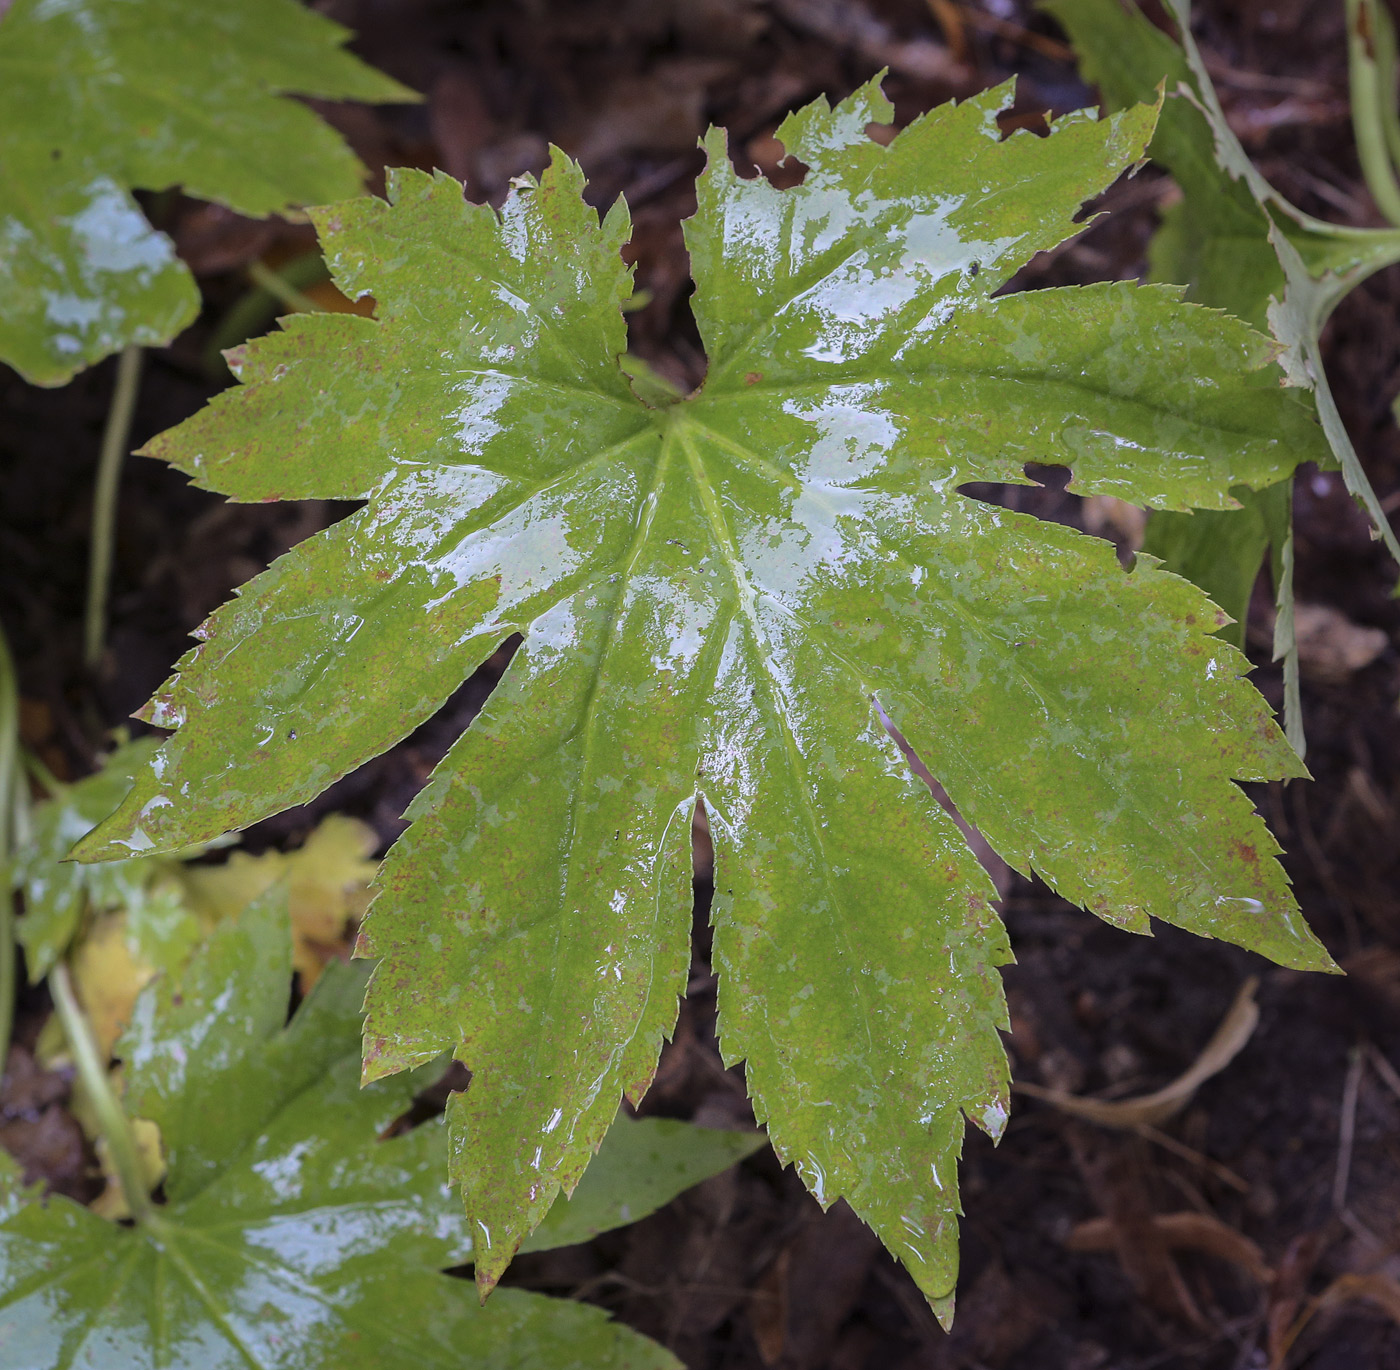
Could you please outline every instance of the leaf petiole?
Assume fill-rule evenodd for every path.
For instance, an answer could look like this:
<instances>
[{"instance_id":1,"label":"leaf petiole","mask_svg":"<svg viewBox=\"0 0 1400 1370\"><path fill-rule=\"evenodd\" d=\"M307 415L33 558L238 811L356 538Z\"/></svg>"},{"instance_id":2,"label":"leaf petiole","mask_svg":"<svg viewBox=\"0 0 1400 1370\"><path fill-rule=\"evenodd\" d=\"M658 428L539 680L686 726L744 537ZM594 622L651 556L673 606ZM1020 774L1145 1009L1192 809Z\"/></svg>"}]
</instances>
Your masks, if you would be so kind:
<instances>
[{"instance_id":1,"label":"leaf petiole","mask_svg":"<svg viewBox=\"0 0 1400 1370\"><path fill-rule=\"evenodd\" d=\"M284 276L273 270L260 260L254 259L247 267L247 275L254 284L271 295L282 304L298 312L315 313L323 312L320 306Z\"/></svg>"},{"instance_id":2,"label":"leaf petiole","mask_svg":"<svg viewBox=\"0 0 1400 1370\"><path fill-rule=\"evenodd\" d=\"M0 630L0 1075L3 1075L8 1056L14 1012L16 969L14 913L14 898L9 871L17 811L21 800L23 784L19 770L18 691L13 662L4 633Z\"/></svg>"},{"instance_id":3,"label":"leaf petiole","mask_svg":"<svg viewBox=\"0 0 1400 1370\"><path fill-rule=\"evenodd\" d=\"M78 1075L93 1106L101 1135L106 1141L131 1214L137 1222L148 1223L155 1217L130 1122L114 1092L87 1019L77 999L66 964L60 960L49 974L49 985L56 1011L73 1056Z\"/></svg>"},{"instance_id":4,"label":"leaf petiole","mask_svg":"<svg viewBox=\"0 0 1400 1370\"><path fill-rule=\"evenodd\" d=\"M84 662L91 670L97 667L102 655L106 621L106 610L113 555L117 499L121 470L127 447L143 362L142 349L132 343L120 355L114 392L103 435L95 490L91 532L88 591L84 627Z\"/></svg>"},{"instance_id":5,"label":"leaf petiole","mask_svg":"<svg viewBox=\"0 0 1400 1370\"><path fill-rule=\"evenodd\" d=\"M1392 224L1400 225L1400 184L1396 177L1396 155L1400 132L1395 109L1396 93L1396 62L1395 37L1390 17L1375 0L1346 0L1352 124L1365 181L1379 209Z\"/></svg>"}]
</instances>

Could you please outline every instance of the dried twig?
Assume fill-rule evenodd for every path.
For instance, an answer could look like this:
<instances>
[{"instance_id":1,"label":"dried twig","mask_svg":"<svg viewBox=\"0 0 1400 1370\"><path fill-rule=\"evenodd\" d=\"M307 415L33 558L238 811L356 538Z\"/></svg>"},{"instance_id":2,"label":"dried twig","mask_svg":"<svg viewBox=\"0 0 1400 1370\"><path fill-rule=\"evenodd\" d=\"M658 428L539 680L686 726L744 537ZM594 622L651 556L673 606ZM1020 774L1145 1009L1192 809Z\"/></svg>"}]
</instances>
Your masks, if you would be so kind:
<instances>
[{"instance_id":1,"label":"dried twig","mask_svg":"<svg viewBox=\"0 0 1400 1370\"><path fill-rule=\"evenodd\" d=\"M1147 1095L1115 1102L1080 1096L1023 1082L1013 1082L1013 1089L1051 1104L1062 1111L1108 1127L1132 1129L1165 1121L1184 1106L1202 1083L1221 1071L1247 1043L1257 1025L1259 1013L1254 997L1258 984L1257 977L1250 977L1242 986L1226 1015L1198 1057L1184 1073L1165 1087Z\"/></svg>"}]
</instances>

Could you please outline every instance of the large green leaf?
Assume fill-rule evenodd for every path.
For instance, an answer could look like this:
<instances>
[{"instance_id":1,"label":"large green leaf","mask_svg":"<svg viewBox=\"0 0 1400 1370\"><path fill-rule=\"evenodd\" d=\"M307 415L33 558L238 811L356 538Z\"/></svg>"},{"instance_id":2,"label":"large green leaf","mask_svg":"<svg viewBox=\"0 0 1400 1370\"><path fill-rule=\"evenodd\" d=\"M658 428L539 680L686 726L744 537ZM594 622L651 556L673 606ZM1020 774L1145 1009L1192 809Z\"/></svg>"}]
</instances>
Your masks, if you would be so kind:
<instances>
[{"instance_id":1,"label":"large green leaf","mask_svg":"<svg viewBox=\"0 0 1400 1370\"><path fill-rule=\"evenodd\" d=\"M1108 544L960 495L964 482L1021 480L1028 460L1072 465L1075 488L1177 508L1229 508L1231 486L1263 487L1325 447L1306 397L1281 385L1272 343L1237 320L1182 302L1177 289L1120 284L995 297L1020 264L1075 232L1078 207L1141 157L1155 112L1058 120L1048 138L998 135L1006 88L932 112L883 147L865 134L891 107L871 85L833 110L822 101L785 121L778 136L810 170L790 191L736 176L715 133L688 236L710 374L695 396L643 405L622 375L625 211L588 212L579 171L563 159L496 213L468 205L451 179L400 172L389 194L318 213L325 251L342 289L378 300L378 319L310 317L247 349L241 386L149 449L234 498L356 497L367 507L284 557L214 616L147 717L177 731L115 817L80 849L88 857L168 849L303 801L416 726L511 632L526 637L499 688L411 809L412 825L387 858L361 950L381 958L368 992L365 1073L372 1080L454 1050L474 1074L448 1113L483 1288L584 1167L624 1096L644 1092L685 985L690 927L691 811L703 799L718 849L714 925L726 1059L746 1058L749 1087L776 1146L824 1204L846 1196L947 1314L956 1273L957 1158L966 1114L996 1136L1007 1117L999 967L1011 957L989 880L884 727L888 716L1000 854L1121 927L1146 932L1153 917L1254 947L1292 966L1329 964L1297 914L1266 829L1232 781L1299 770L1203 594L1145 559L1125 574Z\"/></svg>"},{"instance_id":2,"label":"large green leaf","mask_svg":"<svg viewBox=\"0 0 1400 1370\"><path fill-rule=\"evenodd\" d=\"M38 384L52 385L127 344L164 345L195 316L199 293L168 239L149 225L129 191L175 187L257 217L356 194L365 170L336 133L290 94L372 101L405 101L419 97L342 50L347 32L294 0L240 0L233 4L192 4L187 0L14 0L0 19L0 358Z\"/></svg>"},{"instance_id":3,"label":"large green leaf","mask_svg":"<svg viewBox=\"0 0 1400 1370\"><path fill-rule=\"evenodd\" d=\"M168 1199L154 1218L123 1228L61 1198L23 1205L15 1176L0 1163L0 1347L13 1370L83 1367L105 1370L213 1370L275 1366L291 1370L443 1366L673 1369L678 1364L665 1350L610 1322L600 1310L509 1290L483 1310L468 1285L438 1272L471 1256L471 1242L461 1210L445 1181L445 1129L435 1122L383 1141L376 1139L407 1108L415 1083L411 1076L361 1089L358 1083L358 1005L365 976L339 964L328 970L289 1027L283 1028L292 963L285 908L269 897L218 930L181 979L148 989L124 1041L130 1105L159 1124L169 1152ZM753 1147L750 1137L685 1129L665 1142L642 1174L620 1175L617 1159L638 1156L631 1136L605 1146L603 1182L594 1188L644 1212ZM559 1240L581 1239L566 1221Z\"/></svg>"}]
</instances>

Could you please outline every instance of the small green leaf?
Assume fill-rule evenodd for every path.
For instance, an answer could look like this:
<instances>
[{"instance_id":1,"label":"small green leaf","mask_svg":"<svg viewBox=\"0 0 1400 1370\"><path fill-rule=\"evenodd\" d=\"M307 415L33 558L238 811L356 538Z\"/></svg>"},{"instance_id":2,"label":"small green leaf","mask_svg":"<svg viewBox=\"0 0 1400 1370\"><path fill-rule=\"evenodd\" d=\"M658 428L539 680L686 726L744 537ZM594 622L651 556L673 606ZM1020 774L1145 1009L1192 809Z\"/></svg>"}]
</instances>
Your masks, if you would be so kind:
<instances>
[{"instance_id":1,"label":"small green leaf","mask_svg":"<svg viewBox=\"0 0 1400 1370\"><path fill-rule=\"evenodd\" d=\"M122 1228L62 1198L0 1209L0 1340L6 1364L33 1370L91 1366L93 1370L249 1370L353 1370L526 1366L679 1370L671 1354L588 1307L509 1289L481 1309L469 1285L438 1273L471 1254L465 1222L444 1181L444 1128L436 1122L378 1141L410 1101L413 1078L358 1088L358 1005L365 977L349 967L331 966L288 1028L283 1028L291 971L291 940L285 909L269 897L219 928L179 982L160 981L145 993L126 1039L128 1100L160 1125L170 1151L169 1200L150 1221Z\"/></svg>"},{"instance_id":2,"label":"small green leaf","mask_svg":"<svg viewBox=\"0 0 1400 1370\"><path fill-rule=\"evenodd\" d=\"M339 135L290 94L372 101L412 101L419 97L342 50L348 32L293 0L242 0L230 5L193 5L183 0L14 0L0 21L0 357L35 384L60 385L76 371L129 344L164 345L190 321L198 308L198 291L167 238L149 225L129 191L175 187L257 217L356 194L365 171Z\"/></svg>"},{"instance_id":3,"label":"small green leaf","mask_svg":"<svg viewBox=\"0 0 1400 1370\"><path fill-rule=\"evenodd\" d=\"M521 1244L522 1253L587 1241L603 1232L641 1219L659 1208L685 1189L730 1167L767 1144L764 1134L707 1129L671 1120L651 1118L634 1120L619 1114L571 1198L561 1195L535 1231Z\"/></svg>"},{"instance_id":4,"label":"small green leaf","mask_svg":"<svg viewBox=\"0 0 1400 1370\"><path fill-rule=\"evenodd\" d=\"M16 937L25 951L31 981L38 984L71 944L85 913L121 908L132 912L138 929L151 929L161 914L158 884L177 864L166 858L117 860L86 865L66 860L75 844L115 810L132 786L135 774L149 765L157 747L154 739L144 739L117 749L98 772L65 788L58 796L39 805L34 814L32 835L14 857L9 875L13 888L23 892L25 912L16 925Z\"/></svg>"},{"instance_id":5,"label":"small green leaf","mask_svg":"<svg viewBox=\"0 0 1400 1370\"><path fill-rule=\"evenodd\" d=\"M1027 461L1069 464L1074 488L1177 509L1233 507L1232 487L1264 488L1326 449L1307 396L1281 385L1274 344L1238 320L1181 301L1179 289L1121 284L997 296L1019 266L1077 231L1079 207L1142 158L1156 111L1057 120L1048 139L997 130L1009 87L932 112L883 147L865 133L891 109L873 84L832 110L823 100L785 121L779 136L809 170L793 190L737 176L716 133L687 234L710 373L694 396L636 395L623 372L626 211L589 212L577 168L562 157L496 212L467 204L451 179L397 172L389 196L317 212L327 258L342 290L376 297L377 319L308 317L246 351L241 386L149 449L234 498L360 498L367 507L281 559L215 615L145 716L177 732L84 857L169 849L303 801L422 722L511 633L525 636L501 684L410 809L411 827L386 858L360 950L380 958L367 997L365 1077L372 1080L454 1051L474 1075L447 1112L484 1290L561 1193L572 1192L625 1096L644 1093L685 984L691 920L691 813L703 800L717 849L713 919L725 1059L743 1059L759 1118L823 1204L845 1195L946 1314L956 1273L957 1159L966 1116L996 1136L1008 1109L999 967L1011 958L990 885L955 825L911 772L884 720L907 736L959 809L1009 862L1119 926L1146 933L1153 917L1253 947L1291 966L1331 965L1298 916L1266 829L1232 781L1299 772L1205 596L1146 557L1125 574L1108 544L960 494L968 482L1023 481Z\"/></svg>"},{"instance_id":6,"label":"small green leaf","mask_svg":"<svg viewBox=\"0 0 1400 1370\"><path fill-rule=\"evenodd\" d=\"M1162 559L1165 566L1201 587L1234 621L1229 627L1219 630L1222 636L1244 651L1247 615L1253 588L1272 541L1262 501L1282 495L1286 501L1292 494L1287 482L1259 494L1239 487L1234 494L1242 506L1237 511L1201 511L1189 514L1158 513L1149 519L1143 543L1144 552Z\"/></svg>"}]
</instances>

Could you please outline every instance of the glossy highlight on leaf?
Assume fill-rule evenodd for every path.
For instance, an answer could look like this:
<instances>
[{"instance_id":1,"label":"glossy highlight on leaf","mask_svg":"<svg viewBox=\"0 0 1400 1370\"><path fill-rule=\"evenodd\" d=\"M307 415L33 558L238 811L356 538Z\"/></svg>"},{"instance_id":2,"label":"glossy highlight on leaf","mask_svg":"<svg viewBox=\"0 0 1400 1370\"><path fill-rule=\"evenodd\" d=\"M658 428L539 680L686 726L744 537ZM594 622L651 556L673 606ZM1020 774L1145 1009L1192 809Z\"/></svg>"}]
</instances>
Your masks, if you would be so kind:
<instances>
[{"instance_id":1,"label":"glossy highlight on leaf","mask_svg":"<svg viewBox=\"0 0 1400 1370\"><path fill-rule=\"evenodd\" d=\"M687 235L709 374L694 396L634 395L623 369L626 209L587 210L579 170L562 157L496 212L467 204L449 177L398 172L385 202L361 199L316 214L340 288L377 299L376 319L305 317L246 350L240 387L147 449L235 499L360 498L365 508L275 563L216 614L144 716L176 733L84 856L167 849L304 801L426 719L478 663L515 632L525 638L498 688L410 809L411 826L386 858L360 950L379 959L367 996L365 1075L371 1081L455 1051L473 1080L449 1105L452 1172L463 1193L485 1291L561 1192L572 1192L619 1106L644 1094L686 984L691 913L691 815L703 802L716 845L714 944L725 1060L743 1060L759 1119L823 1205L845 1196L948 1316L957 1269L957 1161L966 1117L998 1136L1008 1108L1000 967L1012 957L987 876L885 728L888 717L1002 857L1118 926L1146 933L1153 917L1252 947L1290 966L1330 965L1298 915L1266 829L1233 781L1300 773L1205 595L1145 557L1125 573L1108 544L960 494L968 482L1025 482L1028 461L1068 464L1075 488L1175 509L1232 507L1231 487L1263 488L1326 448L1306 395L1285 386L1270 339L1167 288L1117 284L996 296L1020 265L1076 232L1079 207L1142 158L1156 111L1056 120L1048 138L998 132L1009 87L932 111L883 147L865 131L892 109L874 84L833 108L822 100L786 120L778 136L809 170L792 190L738 177L716 132Z\"/></svg>"},{"instance_id":2,"label":"glossy highlight on leaf","mask_svg":"<svg viewBox=\"0 0 1400 1370\"><path fill-rule=\"evenodd\" d=\"M443 1127L434 1121L380 1141L411 1100L414 1078L358 1087L358 1006L365 976L339 963L328 970L289 1026L283 1027L291 969L291 943L285 907L271 896L219 928L182 978L149 988L121 1048L127 1057L128 1101L159 1124L169 1152L168 1202L136 1227L121 1227L61 1197L26 1201L0 1152L0 1345L5 1365L28 1370L273 1370L374 1370L541 1365L587 1370L679 1370L671 1354L590 1307L509 1289L482 1309L469 1286L438 1271L470 1257L470 1239L458 1204L445 1183Z\"/></svg>"},{"instance_id":3,"label":"glossy highlight on leaf","mask_svg":"<svg viewBox=\"0 0 1400 1370\"><path fill-rule=\"evenodd\" d=\"M418 96L341 49L348 32L294 0L242 0L230 5L193 5L181 0L15 0L0 16L0 357L35 384L54 385L126 344L164 345L195 316L199 293L168 238L151 226L129 193L135 188L157 191L175 187L257 217L356 194L366 171L337 133L289 94L383 102L416 100Z\"/></svg>"}]
</instances>

